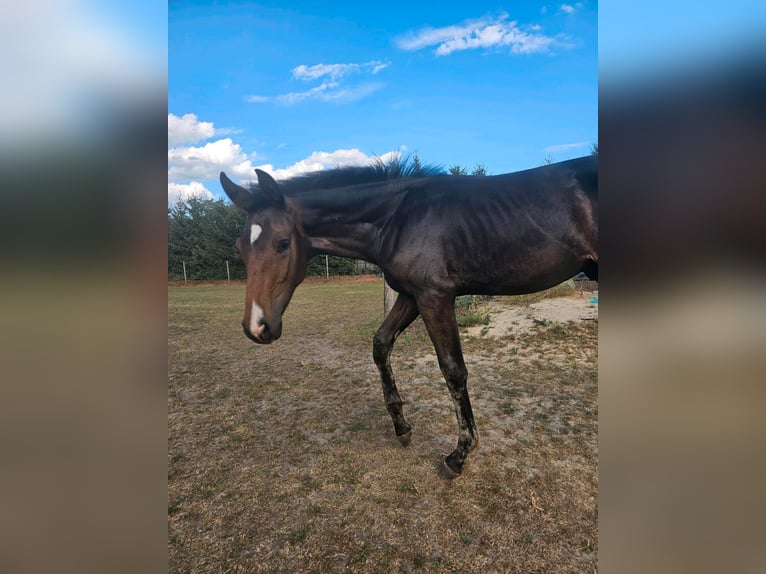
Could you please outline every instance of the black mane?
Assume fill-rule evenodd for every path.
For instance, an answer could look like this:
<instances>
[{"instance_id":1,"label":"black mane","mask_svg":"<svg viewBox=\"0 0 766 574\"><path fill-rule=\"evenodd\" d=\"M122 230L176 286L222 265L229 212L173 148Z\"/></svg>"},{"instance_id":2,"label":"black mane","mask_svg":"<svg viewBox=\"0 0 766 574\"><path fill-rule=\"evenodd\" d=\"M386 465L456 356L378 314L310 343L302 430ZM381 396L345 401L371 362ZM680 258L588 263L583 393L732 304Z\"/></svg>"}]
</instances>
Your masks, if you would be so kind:
<instances>
[{"instance_id":1,"label":"black mane","mask_svg":"<svg viewBox=\"0 0 766 574\"><path fill-rule=\"evenodd\" d=\"M439 166L414 162L410 157L398 158L385 162L378 160L367 166L351 166L312 172L300 175L284 180L277 181L283 192L290 194L306 191L331 189L404 178L423 177L446 175L445 171ZM250 183L250 190L258 189L257 183Z\"/></svg>"}]
</instances>

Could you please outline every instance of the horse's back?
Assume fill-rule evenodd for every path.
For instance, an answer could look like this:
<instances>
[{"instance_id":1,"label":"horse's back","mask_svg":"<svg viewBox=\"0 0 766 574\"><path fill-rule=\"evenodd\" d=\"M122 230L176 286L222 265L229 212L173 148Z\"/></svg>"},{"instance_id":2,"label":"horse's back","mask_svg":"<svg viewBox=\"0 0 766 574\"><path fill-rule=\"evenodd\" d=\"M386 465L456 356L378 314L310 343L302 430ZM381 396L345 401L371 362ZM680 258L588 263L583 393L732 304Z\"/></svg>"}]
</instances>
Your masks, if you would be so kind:
<instances>
[{"instance_id":1,"label":"horse's back","mask_svg":"<svg viewBox=\"0 0 766 574\"><path fill-rule=\"evenodd\" d=\"M544 289L565 280L580 271L587 260L597 259L596 246L597 157L588 157L516 173L496 176L447 176L422 180L409 191L390 226L391 231L387 246L391 253L389 274L400 276L410 282L424 281L436 286L451 287L457 293L525 293Z\"/></svg>"}]
</instances>

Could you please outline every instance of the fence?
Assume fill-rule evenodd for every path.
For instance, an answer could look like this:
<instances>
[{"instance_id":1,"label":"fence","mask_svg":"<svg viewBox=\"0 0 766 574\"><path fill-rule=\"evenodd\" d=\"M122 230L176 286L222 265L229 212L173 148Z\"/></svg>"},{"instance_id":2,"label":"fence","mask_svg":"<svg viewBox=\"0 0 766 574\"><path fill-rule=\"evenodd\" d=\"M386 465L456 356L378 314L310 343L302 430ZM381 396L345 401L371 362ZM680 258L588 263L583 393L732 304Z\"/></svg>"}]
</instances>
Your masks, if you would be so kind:
<instances>
[{"instance_id":1,"label":"fence","mask_svg":"<svg viewBox=\"0 0 766 574\"><path fill-rule=\"evenodd\" d=\"M215 267L195 265L183 260L180 265L174 265L178 269L168 268L168 281L182 281L186 283L193 281L241 280L245 278L240 263L236 267L227 260L222 260L219 265ZM377 265L364 261L324 255L314 257L309 263L307 276L318 276L325 277L359 275L382 275L381 269Z\"/></svg>"}]
</instances>

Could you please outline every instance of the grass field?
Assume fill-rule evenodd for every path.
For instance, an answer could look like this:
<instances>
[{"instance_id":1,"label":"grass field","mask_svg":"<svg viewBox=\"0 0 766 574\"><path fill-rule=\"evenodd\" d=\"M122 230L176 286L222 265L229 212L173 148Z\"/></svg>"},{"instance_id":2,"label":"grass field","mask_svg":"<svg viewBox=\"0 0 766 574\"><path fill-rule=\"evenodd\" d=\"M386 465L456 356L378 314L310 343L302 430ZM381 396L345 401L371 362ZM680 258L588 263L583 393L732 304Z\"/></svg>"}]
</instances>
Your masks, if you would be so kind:
<instances>
[{"instance_id":1,"label":"grass field","mask_svg":"<svg viewBox=\"0 0 766 574\"><path fill-rule=\"evenodd\" d=\"M597 539L597 326L594 321L542 324L531 332L497 338L464 337L464 351L469 371L469 388L481 440L458 480L446 481L436 475L442 456L453 449L457 434L453 407L423 325L418 320L396 343L391 362L413 431L412 445L400 447L384 405L371 350L372 337L383 318L381 280L308 281L299 287L285 315L283 337L271 346L257 346L245 338L240 327L244 305L244 284L169 287L168 329L169 333L168 462L169 568L171 572L482 572L596 572ZM529 305L529 299L501 298L505 305Z\"/></svg>"}]
</instances>

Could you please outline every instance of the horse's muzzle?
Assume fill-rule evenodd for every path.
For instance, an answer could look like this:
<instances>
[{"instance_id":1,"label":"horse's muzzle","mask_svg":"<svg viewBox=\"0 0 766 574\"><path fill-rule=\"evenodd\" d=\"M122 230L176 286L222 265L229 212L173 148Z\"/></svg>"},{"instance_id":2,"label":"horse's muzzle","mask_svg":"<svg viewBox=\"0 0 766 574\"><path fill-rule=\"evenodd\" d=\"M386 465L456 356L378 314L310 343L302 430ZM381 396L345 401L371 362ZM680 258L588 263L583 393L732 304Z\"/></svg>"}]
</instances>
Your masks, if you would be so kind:
<instances>
[{"instance_id":1,"label":"horse's muzzle","mask_svg":"<svg viewBox=\"0 0 766 574\"><path fill-rule=\"evenodd\" d=\"M260 344L269 344L278 339L282 332L275 333L270 329L268 323L262 323L259 327L259 332L257 335L251 332L247 323L243 321L242 325L245 335L254 342Z\"/></svg>"}]
</instances>

